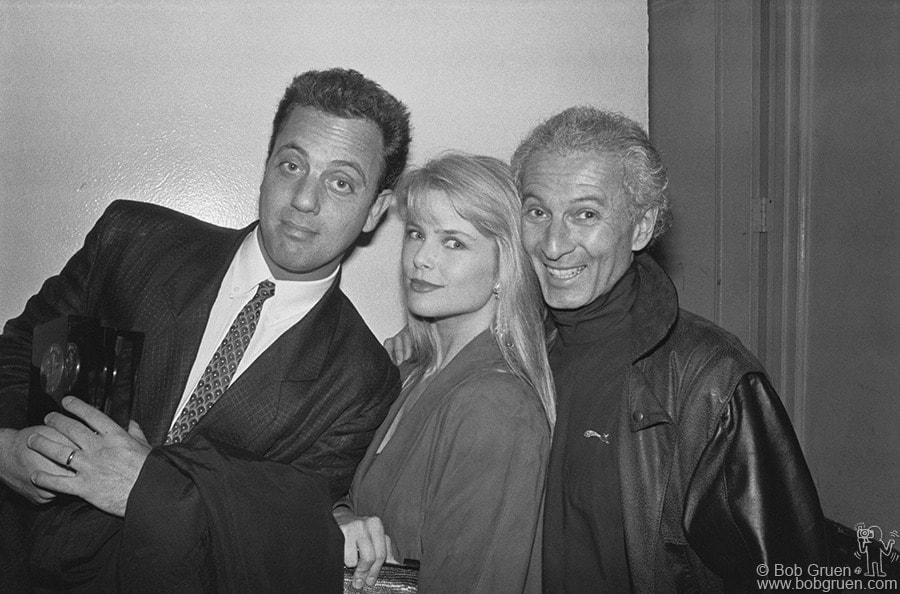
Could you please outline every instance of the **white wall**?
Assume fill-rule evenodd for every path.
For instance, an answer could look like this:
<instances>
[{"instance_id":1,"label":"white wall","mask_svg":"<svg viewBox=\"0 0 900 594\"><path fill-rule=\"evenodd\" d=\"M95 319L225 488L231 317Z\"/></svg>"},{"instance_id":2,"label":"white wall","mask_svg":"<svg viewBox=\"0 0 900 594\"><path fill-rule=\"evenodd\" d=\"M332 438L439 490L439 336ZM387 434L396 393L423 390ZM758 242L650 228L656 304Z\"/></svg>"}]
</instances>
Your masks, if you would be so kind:
<instances>
[{"instance_id":1,"label":"white wall","mask_svg":"<svg viewBox=\"0 0 900 594\"><path fill-rule=\"evenodd\" d=\"M410 106L415 130L411 162L418 163L448 147L508 158L528 127L568 105L589 103L613 108L647 122L647 6L644 0L569 1L449 0L275 2L77 1L4 0L0 2L0 322L18 314L27 298L79 248L84 235L112 199L127 198L158 203L228 226L241 226L253 220L273 114L284 88L295 74L313 68L354 67L375 80ZM380 339L395 332L403 323L397 279L400 225L393 214L368 247L354 251L345 268L343 286Z\"/></svg>"}]
</instances>

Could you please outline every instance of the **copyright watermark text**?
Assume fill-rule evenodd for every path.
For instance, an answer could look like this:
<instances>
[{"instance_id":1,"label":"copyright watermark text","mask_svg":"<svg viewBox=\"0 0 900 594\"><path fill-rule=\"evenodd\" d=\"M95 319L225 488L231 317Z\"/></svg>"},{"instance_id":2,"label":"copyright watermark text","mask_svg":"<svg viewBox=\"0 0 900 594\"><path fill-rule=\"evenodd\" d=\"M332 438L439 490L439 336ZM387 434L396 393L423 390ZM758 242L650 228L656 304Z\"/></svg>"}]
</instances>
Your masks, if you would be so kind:
<instances>
[{"instance_id":1,"label":"copyright watermark text","mask_svg":"<svg viewBox=\"0 0 900 594\"><path fill-rule=\"evenodd\" d=\"M758 576L757 587L761 590L781 590L794 591L803 590L823 592L850 590L876 590L891 591L900 590L897 580L866 576L861 568L844 566L824 566L813 564L804 566L775 563L757 565L756 572Z\"/></svg>"}]
</instances>

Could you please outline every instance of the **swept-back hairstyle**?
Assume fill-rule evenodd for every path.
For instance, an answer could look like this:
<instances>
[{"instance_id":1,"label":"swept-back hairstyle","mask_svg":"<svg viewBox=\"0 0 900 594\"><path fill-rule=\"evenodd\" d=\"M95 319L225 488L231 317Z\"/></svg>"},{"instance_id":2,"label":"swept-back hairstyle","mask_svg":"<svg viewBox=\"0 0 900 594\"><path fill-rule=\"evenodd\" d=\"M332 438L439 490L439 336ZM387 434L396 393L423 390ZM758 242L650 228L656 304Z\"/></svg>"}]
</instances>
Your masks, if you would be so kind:
<instances>
[{"instance_id":1,"label":"swept-back hairstyle","mask_svg":"<svg viewBox=\"0 0 900 594\"><path fill-rule=\"evenodd\" d=\"M382 173L375 194L395 185L406 165L411 134L409 116L406 106L376 83L355 70L335 68L322 71L309 71L295 77L287 88L280 102L273 121L273 129L268 148L267 162L273 151L276 138L284 122L296 107L311 107L328 114L342 118L371 120L382 132L383 146Z\"/></svg>"},{"instance_id":2,"label":"swept-back hairstyle","mask_svg":"<svg viewBox=\"0 0 900 594\"><path fill-rule=\"evenodd\" d=\"M449 151L401 177L396 190L402 215L406 218L415 217L422 207L423 197L430 191L438 191L445 195L457 213L497 246L499 289L497 308L491 327L491 332L509 368L538 393L552 431L556 416L553 382L547 358L543 320L543 303L535 274L522 246L519 221L521 204L510 168L498 159ZM408 325L413 344L412 369L407 381L414 381L436 364L437 333L429 320L408 313Z\"/></svg>"},{"instance_id":3,"label":"swept-back hairstyle","mask_svg":"<svg viewBox=\"0 0 900 594\"><path fill-rule=\"evenodd\" d=\"M667 174L659 152L651 143L646 133L638 123L621 114L585 106L580 106L567 109L551 117L534 128L514 153L511 162L515 177L521 188L524 167L530 157L538 152L566 153L570 152L591 153L608 156L620 161L623 168L623 189L629 200L629 211L632 222L636 222L648 208L657 207L658 213L652 239L659 237L671 226L672 218L667 190L668 182Z\"/></svg>"}]
</instances>

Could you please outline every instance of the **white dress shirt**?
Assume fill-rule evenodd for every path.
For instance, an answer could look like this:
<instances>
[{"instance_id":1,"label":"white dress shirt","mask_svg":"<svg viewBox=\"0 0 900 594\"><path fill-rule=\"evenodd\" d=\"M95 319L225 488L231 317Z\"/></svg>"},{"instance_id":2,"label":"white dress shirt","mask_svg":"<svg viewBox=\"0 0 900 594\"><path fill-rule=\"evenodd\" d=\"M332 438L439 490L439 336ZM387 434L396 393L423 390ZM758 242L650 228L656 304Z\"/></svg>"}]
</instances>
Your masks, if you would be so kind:
<instances>
[{"instance_id":1,"label":"white dress shirt","mask_svg":"<svg viewBox=\"0 0 900 594\"><path fill-rule=\"evenodd\" d=\"M227 270L210 313L208 321L180 403L170 426L174 424L198 383L206 367L240 311L254 296L260 282L268 279L275 283L275 294L264 302L256 329L231 381L235 382L242 372L279 337L307 314L325 294L338 275L340 266L327 278L315 281L287 281L274 279L262 254L257 229L245 238Z\"/></svg>"}]
</instances>

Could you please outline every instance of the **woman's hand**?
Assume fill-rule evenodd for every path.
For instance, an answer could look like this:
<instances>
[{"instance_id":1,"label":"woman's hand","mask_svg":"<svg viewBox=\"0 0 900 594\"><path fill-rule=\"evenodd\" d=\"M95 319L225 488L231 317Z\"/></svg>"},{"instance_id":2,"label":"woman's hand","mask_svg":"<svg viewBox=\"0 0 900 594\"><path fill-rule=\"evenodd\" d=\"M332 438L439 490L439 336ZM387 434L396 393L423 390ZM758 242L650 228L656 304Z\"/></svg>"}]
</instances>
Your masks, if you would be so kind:
<instances>
[{"instance_id":1,"label":"woman's hand","mask_svg":"<svg viewBox=\"0 0 900 594\"><path fill-rule=\"evenodd\" d=\"M344 562L347 567L355 567L352 583L354 589L361 590L364 583L370 586L374 585L384 561L396 563L396 558L399 554L393 544L390 537L386 534L380 518L355 516L348 507L338 507L333 514L345 537L344 552Z\"/></svg>"}]
</instances>

